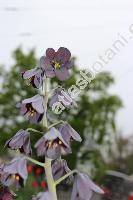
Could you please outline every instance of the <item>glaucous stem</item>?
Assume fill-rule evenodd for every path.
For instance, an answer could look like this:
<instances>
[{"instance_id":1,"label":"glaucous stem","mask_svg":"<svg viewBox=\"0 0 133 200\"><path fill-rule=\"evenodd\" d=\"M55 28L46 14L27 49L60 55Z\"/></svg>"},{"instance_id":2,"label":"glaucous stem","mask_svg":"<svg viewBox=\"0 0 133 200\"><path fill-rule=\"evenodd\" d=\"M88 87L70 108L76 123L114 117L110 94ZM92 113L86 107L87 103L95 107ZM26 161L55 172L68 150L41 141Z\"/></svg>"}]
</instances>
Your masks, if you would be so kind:
<instances>
[{"instance_id":1,"label":"glaucous stem","mask_svg":"<svg viewBox=\"0 0 133 200\"><path fill-rule=\"evenodd\" d=\"M45 158L45 163L50 163L48 167L45 168L45 170L47 181L48 189L51 195L52 200L57 200L56 186L54 181L52 173L52 169L51 164L52 160L46 157ZM47 78L45 77L43 86L44 90L44 107L45 111L43 119L43 126L47 128L48 128L47 116L47 112L48 96L47 82Z\"/></svg>"},{"instance_id":2,"label":"glaucous stem","mask_svg":"<svg viewBox=\"0 0 133 200\"><path fill-rule=\"evenodd\" d=\"M32 128L28 128L25 130L30 131L36 133L44 134L43 133L43 132L37 130Z\"/></svg>"},{"instance_id":3,"label":"glaucous stem","mask_svg":"<svg viewBox=\"0 0 133 200\"><path fill-rule=\"evenodd\" d=\"M36 160L27 156L26 155L26 159L33 163L42 167L46 168L52 163L48 162L43 163Z\"/></svg>"},{"instance_id":4,"label":"glaucous stem","mask_svg":"<svg viewBox=\"0 0 133 200\"><path fill-rule=\"evenodd\" d=\"M78 170L74 169L76 170L73 170L68 173L59 179L55 182L55 185L57 185L64 180L70 176L75 173L78 173Z\"/></svg>"},{"instance_id":5,"label":"glaucous stem","mask_svg":"<svg viewBox=\"0 0 133 200\"><path fill-rule=\"evenodd\" d=\"M65 121L61 120L59 121L54 123L49 126L48 129L49 129L57 125L63 123L67 123Z\"/></svg>"}]
</instances>

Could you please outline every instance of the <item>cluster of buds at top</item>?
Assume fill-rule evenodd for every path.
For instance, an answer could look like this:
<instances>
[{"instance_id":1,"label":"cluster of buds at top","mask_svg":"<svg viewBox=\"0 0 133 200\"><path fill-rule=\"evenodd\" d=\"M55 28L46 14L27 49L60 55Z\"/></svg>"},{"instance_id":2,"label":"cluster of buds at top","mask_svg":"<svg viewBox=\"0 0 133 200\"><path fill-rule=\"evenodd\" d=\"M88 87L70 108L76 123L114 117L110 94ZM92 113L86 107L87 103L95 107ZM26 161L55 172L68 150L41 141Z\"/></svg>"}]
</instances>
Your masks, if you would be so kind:
<instances>
[{"instance_id":1,"label":"cluster of buds at top","mask_svg":"<svg viewBox=\"0 0 133 200\"><path fill-rule=\"evenodd\" d=\"M69 168L66 161L61 159L61 156L72 153L71 142L74 141L81 142L82 140L79 134L66 122L58 123L49 126L43 133L42 137L36 142L35 147L38 156L45 156L46 160L48 159L52 162L46 167L50 167L52 172L51 177L52 175L54 181L54 185L58 184L62 180L68 177L74 182L72 193L71 200L89 200L92 196L93 192L95 192L103 194L103 190L101 189L91 181L88 175L76 171L76 175L73 176L73 172ZM28 176L27 167L27 158L31 161L33 161L31 157L32 153L32 147L30 137L31 133L30 128L26 130L21 129L10 139L4 144L10 149L19 151L21 153L8 164L2 164L0 167L0 181L3 185L0 189L0 199L3 200L7 199L12 200L14 197L13 193L7 188L11 185L15 185L18 188L23 187L26 181ZM56 77L61 81L67 80L70 76L70 70L73 66L71 59L71 55L70 51L66 48L60 47L57 52L51 48L46 49L46 55L41 57L39 61L38 66L34 69L29 70L22 73L22 77L27 80L28 84L33 86L35 88L44 88L45 86L44 82L47 78L51 78ZM24 100L18 104L18 108L20 109L20 113L28 120L33 123L39 123L43 119L47 117L47 102L51 107L58 98L58 94L60 94L60 88L56 88L49 102L48 101L46 95L42 95L38 94L33 97ZM32 198L34 200L54 200L49 187L47 192L40 193ZM35 165L36 164L40 164L40 162L34 160ZM75 105L74 101L69 104L71 106ZM6 195L9 198L5 198Z\"/></svg>"}]
</instances>

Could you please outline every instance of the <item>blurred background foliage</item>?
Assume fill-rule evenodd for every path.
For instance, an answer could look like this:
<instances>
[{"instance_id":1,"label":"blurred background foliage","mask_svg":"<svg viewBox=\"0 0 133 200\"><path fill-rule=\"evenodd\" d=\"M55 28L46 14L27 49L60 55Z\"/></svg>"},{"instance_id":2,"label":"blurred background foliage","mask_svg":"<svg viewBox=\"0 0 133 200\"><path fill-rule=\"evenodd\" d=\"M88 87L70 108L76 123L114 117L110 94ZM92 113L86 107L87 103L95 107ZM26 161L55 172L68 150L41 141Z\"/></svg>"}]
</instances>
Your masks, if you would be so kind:
<instances>
[{"instance_id":1,"label":"blurred background foliage","mask_svg":"<svg viewBox=\"0 0 133 200\"><path fill-rule=\"evenodd\" d=\"M103 176L105 171L109 166L106 162L106 160L112 151L112 146L115 140L116 129L116 125L115 121L118 110L122 107L122 103L120 99L117 95L114 95L109 92L110 87L114 84L114 79L109 72L100 72L96 77L81 93L77 99L77 103L78 107L73 109L67 109L63 111L61 115L57 116L51 111L49 111L48 116L50 123L59 119L63 119L68 121L75 130L80 134L83 139L82 143L73 143L73 153L70 155L64 157L68 162L69 168L75 168L76 166L81 169L86 170L87 172L92 174L93 178L100 182ZM42 130L41 125L32 125L27 122L23 117L19 115L19 111L15 107L17 103L23 99L31 97L36 94L37 91L31 87L27 86L25 82L21 79L21 72L35 67L38 61L34 49L25 54L21 48L17 48L13 53L14 63L7 71L4 66L0 66L0 81L1 85L0 92L1 92L0 99L0 103L1 107L0 112L1 117L0 122L0 150L1 157L5 157L5 153L8 153L6 148L4 149L3 147L7 139L13 136L19 129L24 128L31 127ZM77 79L80 78L80 74L79 69L76 64L76 58L73 58L74 66L71 78L63 83L55 79L50 79L50 88L54 88L59 84L63 86L67 90L71 85L75 84ZM40 136L33 133L31 138L33 146ZM35 151L33 156L36 157ZM30 192L30 188L28 191Z\"/></svg>"}]
</instances>

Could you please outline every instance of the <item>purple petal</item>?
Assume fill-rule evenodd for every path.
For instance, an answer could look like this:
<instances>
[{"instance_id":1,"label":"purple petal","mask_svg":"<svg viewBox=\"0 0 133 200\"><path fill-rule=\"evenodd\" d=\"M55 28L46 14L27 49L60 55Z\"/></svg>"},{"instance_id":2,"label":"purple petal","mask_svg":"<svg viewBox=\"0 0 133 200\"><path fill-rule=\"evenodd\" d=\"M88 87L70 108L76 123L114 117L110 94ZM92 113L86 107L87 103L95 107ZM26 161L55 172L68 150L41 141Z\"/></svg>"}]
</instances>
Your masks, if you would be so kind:
<instances>
[{"instance_id":1,"label":"purple petal","mask_svg":"<svg viewBox=\"0 0 133 200\"><path fill-rule=\"evenodd\" d=\"M61 149L59 145L55 148L48 148L46 152L46 156L49 158L54 159L60 158L59 157L61 154Z\"/></svg>"},{"instance_id":2,"label":"purple petal","mask_svg":"<svg viewBox=\"0 0 133 200\"><path fill-rule=\"evenodd\" d=\"M67 68L63 67L61 67L61 68L57 70L56 68L55 70L55 74L57 78L61 81L67 80L70 76L70 74Z\"/></svg>"},{"instance_id":3,"label":"purple petal","mask_svg":"<svg viewBox=\"0 0 133 200\"><path fill-rule=\"evenodd\" d=\"M46 192L41 192L36 196L31 199L33 200L53 200L50 193L48 191Z\"/></svg>"},{"instance_id":4,"label":"purple petal","mask_svg":"<svg viewBox=\"0 0 133 200\"><path fill-rule=\"evenodd\" d=\"M45 75L49 78L55 77L55 74L54 69L51 64L49 59L48 58L43 56L40 60L41 63L40 64L42 68L44 71Z\"/></svg>"},{"instance_id":5,"label":"purple petal","mask_svg":"<svg viewBox=\"0 0 133 200\"><path fill-rule=\"evenodd\" d=\"M22 104L25 104L35 102L41 99L39 98L42 97L38 94L30 98L28 98L22 101Z\"/></svg>"},{"instance_id":6,"label":"purple petal","mask_svg":"<svg viewBox=\"0 0 133 200\"><path fill-rule=\"evenodd\" d=\"M53 60L55 56L55 50L52 48L48 48L46 51L46 57L47 57L51 60Z\"/></svg>"},{"instance_id":7,"label":"purple petal","mask_svg":"<svg viewBox=\"0 0 133 200\"><path fill-rule=\"evenodd\" d=\"M34 84L36 88L40 88L41 87L43 82L43 78L41 74L37 74L34 78L34 83L32 84Z\"/></svg>"},{"instance_id":8,"label":"purple petal","mask_svg":"<svg viewBox=\"0 0 133 200\"><path fill-rule=\"evenodd\" d=\"M29 70L28 70L23 73L23 78L26 79L27 79L39 73L39 74L43 71L41 69L37 68Z\"/></svg>"},{"instance_id":9,"label":"purple petal","mask_svg":"<svg viewBox=\"0 0 133 200\"><path fill-rule=\"evenodd\" d=\"M68 61L66 64L65 62L65 66L67 69L71 69L74 65L74 62L72 60Z\"/></svg>"},{"instance_id":10,"label":"purple petal","mask_svg":"<svg viewBox=\"0 0 133 200\"><path fill-rule=\"evenodd\" d=\"M19 174L23 179L27 179L28 171L27 173L26 159L24 158L19 157L21 158L16 158L12 160L9 164L5 165L4 170L4 172L6 172L10 174Z\"/></svg>"},{"instance_id":11,"label":"purple petal","mask_svg":"<svg viewBox=\"0 0 133 200\"><path fill-rule=\"evenodd\" d=\"M95 192L100 194L104 194L104 191L91 180L88 175L84 174L80 174L80 177L81 175L83 180L84 178L84 181L88 182L89 185L91 189Z\"/></svg>"},{"instance_id":12,"label":"purple petal","mask_svg":"<svg viewBox=\"0 0 133 200\"><path fill-rule=\"evenodd\" d=\"M60 61L65 64L68 60L69 62L70 56L71 58L71 53L70 52L67 48L63 47L60 47L56 53L55 59L59 61Z\"/></svg>"},{"instance_id":13,"label":"purple petal","mask_svg":"<svg viewBox=\"0 0 133 200\"><path fill-rule=\"evenodd\" d=\"M17 171L18 169L18 174L25 180L26 180L28 176L27 167L27 160L25 158L21 158L18 163L18 167Z\"/></svg>"},{"instance_id":14,"label":"purple petal","mask_svg":"<svg viewBox=\"0 0 133 200\"><path fill-rule=\"evenodd\" d=\"M49 130L51 131L48 131L45 135L45 139L48 140L56 140L54 139L59 138L66 147L68 147L70 146L66 143L61 134L56 128L53 127Z\"/></svg>"},{"instance_id":15,"label":"purple petal","mask_svg":"<svg viewBox=\"0 0 133 200\"><path fill-rule=\"evenodd\" d=\"M54 180L58 180L59 178L63 176L67 173L71 171L68 167L67 164L68 163L64 160L57 160L53 163L52 167L52 171L54 178Z\"/></svg>"},{"instance_id":16,"label":"purple petal","mask_svg":"<svg viewBox=\"0 0 133 200\"><path fill-rule=\"evenodd\" d=\"M37 155L40 156L47 154L46 153L46 140L44 136L40 138L35 145L35 147L37 150Z\"/></svg>"},{"instance_id":17,"label":"purple petal","mask_svg":"<svg viewBox=\"0 0 133 200\"><path fill-rule=\"evenodd\" d=\"M60 126L59 130L62 134L62 135L65 140L65 141L69 142L71 138L76 141L77 141L81 142L82 140L79 134L68 124L64 124Z\"/></svg>"},{"instance_id":18,"label":"purple petal","mask_svg":"<svg viewBox=\"0 0 133 200\"><path fill-rule=\"evenodd\" d=\"M41 114L44 113L44 108L43 101L44 101L42 96L38 95L38 97L35 102L34 100L32 103L33 108L39 113Z\"/></svg>"},{"instance_id":19,"label":"purple petal","mask_svg":"<svg viewBox=\"0 0 133 200\"><path fill-rule=\"evenodd\" d=\"M19 171L17 171L18 167L18 158L14 158L9 164L5 165L4 170L4 172L11 174L15 174Z\"/></svg>"},{"instance_id":20,"label":"purple petal","mask_svg":"<svg viewBox=\"0 0 133 200\"><path fill-rule=\"evenodd\" d=\"M29 116L28 113L24 116L32 123L39 123L42 119L43 118L43 114L36 113L32 116Z\"/></svg>"}]
</instances>

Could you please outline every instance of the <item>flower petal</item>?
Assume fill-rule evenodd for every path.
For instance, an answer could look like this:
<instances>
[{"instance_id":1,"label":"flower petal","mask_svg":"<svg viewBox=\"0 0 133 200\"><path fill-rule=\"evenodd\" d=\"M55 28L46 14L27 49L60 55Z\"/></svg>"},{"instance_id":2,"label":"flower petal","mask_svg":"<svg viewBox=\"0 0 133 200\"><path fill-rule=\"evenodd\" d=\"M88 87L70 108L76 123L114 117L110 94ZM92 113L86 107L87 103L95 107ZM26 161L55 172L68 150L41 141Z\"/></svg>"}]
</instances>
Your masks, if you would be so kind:
<instances>
[{"instance_id":1,"label":"flower petal","mask_svg":"<svg viewBox=\"0 0 133 200\"><path fill-rule=\"evenodd\" d=\"M55 69L55 74L57 78L61 81L67 80L70 76L70 74L67 68L63 67L59 68L61 69Z\"/></svg>"},{"instance_id":2,"label":"flower petal","mask_svg":"<svg viewBox=\"0 0 133 200\"><path fill-rule=\"evenodd\" d=\"M43 101L43 97L39 95L38 96L38 97L35 102L34 100L32 103L33 108L34 108L37 112L41 114L44 113L44 108Z\"/></svg>"},{"instance_id":3,"label":"flower petal","mask_svg":"<svg viewBox=\"0 0 133 200\"><path fill-rule=\"evenodd\" d=\"M55 50L52 48L48 48L46 51L46 57L47 57L51 60L53 60L55 56Z\"/></svg>"},{"instance_id":4,"label":"flower petal","mask_svg":"<svg viewBox=\"0 0 133 200\"><path fill-rule=\"evenodd\" d=\"M64 124L59 127L59 132L61 132L62 136L63 137L65 141L69 143L71 138L76 141L77 141L81 142L82 140L79 134L68 124Z\"/></svg>"},{"instance_id":5,"label":"flower petal","mask_svg":"<svg viewBox=\"0 0 133 200\"><path fill-rule=\"evenodd\" d=\"M54 139L59 138L67 148L68 147L70 146L66 143L61 134L56 128L53 127L49 130L51 131L48 131L45 135L45 139L48 140L56 140Z\"/></svg>"},{"instance_id":6,"label":"flower petal","mask_svg":"<svg viewBox=\"0 0 133 200\"><path fill-rule=\"evenodd\" d=\"M51 64L49 59L48 58L43 56L44 57L41 57L40 61L40 65L42 69L43 69L46 76L46 77L50 78L55 77L55 74L54 69Z\"/></svg>"},{"instance_id":7,"label":"flower petal","mask_svg":"<svg viewBox=\"0 0 133 200\"><path fill-rule=\"evenodd\" d=\"M18 163L18 174L25 180L26 180L28 176L27 167L27 162L26 158L21 158Z\"/></svg>"},{"instance_id":8,"label":"flower petal","mask_svg":"<svg viewBox=\"0 0 133 200\"><path fill-rule=\"evenodd\" d=\"M63 47L60 47L56 53L55 59L58 61L62 61L60 62L65 63L68 61L69 61L70 57L71 57L71 53L70 52L67 48Z\"/></svg>"},{"instance_id":9,"label":"flower petal","mask_svg":"<svg viewBox=\"0 0 133 200\"><path fill-rule=\"evenodd\" d=\"M34 69L28 70L23 73L23 78L26 79L27 79L41 72L42 70L38 68L36 68Z\"/></svg>"}]
</instances>

